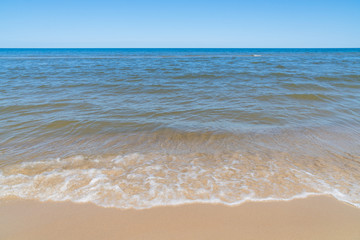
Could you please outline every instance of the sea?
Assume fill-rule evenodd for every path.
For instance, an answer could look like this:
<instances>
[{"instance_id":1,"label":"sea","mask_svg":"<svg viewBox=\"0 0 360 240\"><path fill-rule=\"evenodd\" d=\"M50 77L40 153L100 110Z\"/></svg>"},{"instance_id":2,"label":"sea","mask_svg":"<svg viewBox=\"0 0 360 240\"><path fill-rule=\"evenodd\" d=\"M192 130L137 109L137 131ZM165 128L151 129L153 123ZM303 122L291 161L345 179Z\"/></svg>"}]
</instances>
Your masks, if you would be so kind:
<instances>
[{"instance_id":1,"label":"sea","mask_svg":"<svg viewBox=\"0 0 360 240\"><path fill-rule=\"evenodd\" d=\"M328 195L360 208L360 49L194 49L94 49L0 49L0 199L27 199L45 201L58 201L87 202L106 207L143 209L158 206L192 203L215 203L234 205L249 201L289 200L314 195Z\"/></svg>"}]
</instances>

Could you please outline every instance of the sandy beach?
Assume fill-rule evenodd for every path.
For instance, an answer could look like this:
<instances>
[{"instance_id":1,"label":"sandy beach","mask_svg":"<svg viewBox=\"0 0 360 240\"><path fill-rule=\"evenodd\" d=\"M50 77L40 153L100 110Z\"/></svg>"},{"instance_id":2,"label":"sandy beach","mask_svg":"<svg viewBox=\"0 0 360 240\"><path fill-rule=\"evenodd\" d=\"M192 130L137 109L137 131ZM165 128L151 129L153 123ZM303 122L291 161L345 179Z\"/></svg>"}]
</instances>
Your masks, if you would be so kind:
<instances>
[{"instance_id":1,"label":"sandy beach","mask_svg":"<svg viewBox=\"0 0 360 240\"><path fill-rule=\"evenodd\" d=\"M360 239L360 209L338 201L334 198L323 196L305 198L284 202L250 202L231 207L222 205L202 204L193 204L177 206L158 207L142 210L124 210L113 208L104 208L89 204L78 204L67 202L44 202L21 200L12 200L2 201L0 205L0 239L13 240L26 239L30 240L61 239L148 239L198 239L278 239L290 240L309 239L342 239Z\"/></svg>"},{"instance_id":2,"label":"sandy beach","mask_svg":"<svg viewBox=\"0 0 360 240\"><path fill-rule=\"evenodd\" d=\"M360 64L360 48L204 48L196 48L88 48L0 49L0 240L96 240L100 239L189 240L251 240L360 240Z\"/></svg>"}]
</instances>

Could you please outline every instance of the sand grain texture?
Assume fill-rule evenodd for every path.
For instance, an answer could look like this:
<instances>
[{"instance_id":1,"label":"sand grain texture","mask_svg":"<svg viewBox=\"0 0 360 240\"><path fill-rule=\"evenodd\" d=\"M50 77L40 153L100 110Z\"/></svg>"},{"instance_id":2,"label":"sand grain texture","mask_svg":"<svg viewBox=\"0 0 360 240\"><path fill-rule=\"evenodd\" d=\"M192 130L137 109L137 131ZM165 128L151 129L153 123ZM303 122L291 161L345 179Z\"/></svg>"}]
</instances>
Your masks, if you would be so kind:
<instances>
[{"instance_id":1,"label":"sand grain texture","mask_svg":"<svg viewBox=\"0 0 360 240\"><path fill-rule=\"evenodd\" d=\"M198 240L205 239L209 240L214 239L264 239L269 240L273 239L296 240L300 239L355 240L360 239L360 210L329 197L311 197L306 199L301 199L284 202L250 202L234 207L220 205L200 204L195 204L171 207L159 207L143 210L123 210L111 208L103 208L88 204L61 203L14 200L4 201L0 203L0 239L13 240L25 239L29 240L68 239L66 240L118 239L136 240L141 239L151 240L174 239Z\"/></svg>"}]
</instances>

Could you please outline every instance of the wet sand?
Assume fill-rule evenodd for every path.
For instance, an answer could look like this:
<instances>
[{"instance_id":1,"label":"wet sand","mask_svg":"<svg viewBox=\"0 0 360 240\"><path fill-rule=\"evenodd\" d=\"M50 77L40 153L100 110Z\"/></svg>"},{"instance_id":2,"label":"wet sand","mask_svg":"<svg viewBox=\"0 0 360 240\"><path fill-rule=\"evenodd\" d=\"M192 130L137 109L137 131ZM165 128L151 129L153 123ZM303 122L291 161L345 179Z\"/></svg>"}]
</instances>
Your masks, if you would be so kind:
<instances>
[{"instance_id":1,"label":"wet sand","mask_svg":"<svg viewBox=\"0 0 360 240\"><path fill-rule=\"evenodd\" d=\"M90 204L76 204L68 202L43 202L19 200L0 201L0 239L13 240L39 240L74 239L78 240L105 239L143 239L150 240L175 239L198 240L205 239L209 240L214 239L264 239L268 240L275 239L293 240L304 239L308 240L331 239L345 240L350 239L355 240L360 239L360 209L340 202L331 197L319 196L285 202L250 202L237 206L230 207L221 205L203 204L193 204L171 207L158 207L142 210L123 210L112 208L103 208Z\"/></svg>"}]
</instances>

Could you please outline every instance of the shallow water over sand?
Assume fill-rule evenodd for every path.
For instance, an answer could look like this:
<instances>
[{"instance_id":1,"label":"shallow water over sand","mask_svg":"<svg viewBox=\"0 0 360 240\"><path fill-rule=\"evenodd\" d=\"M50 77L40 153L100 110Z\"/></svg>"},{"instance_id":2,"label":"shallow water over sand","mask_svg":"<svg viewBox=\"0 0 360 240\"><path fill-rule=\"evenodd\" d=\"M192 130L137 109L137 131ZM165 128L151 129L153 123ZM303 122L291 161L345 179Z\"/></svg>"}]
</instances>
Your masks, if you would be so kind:
<instances>
[{"instance_id":1,"label":"shallow water over sand","mask_svg":"<svg viewBox=\"0 0 360 240\"><path fill-rule=\"evenodd\" d=\"M94 202L101 206L132 207L139 208L196 201L235 204L247 200L290 199L311 194L330 194L341 200L360 206L360 49L40 49L0 49L0 198L17 197L31 199Z\"/></svg>"}]
</instances>

